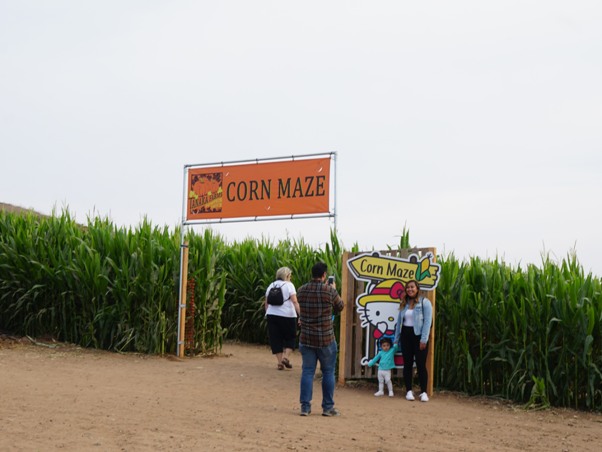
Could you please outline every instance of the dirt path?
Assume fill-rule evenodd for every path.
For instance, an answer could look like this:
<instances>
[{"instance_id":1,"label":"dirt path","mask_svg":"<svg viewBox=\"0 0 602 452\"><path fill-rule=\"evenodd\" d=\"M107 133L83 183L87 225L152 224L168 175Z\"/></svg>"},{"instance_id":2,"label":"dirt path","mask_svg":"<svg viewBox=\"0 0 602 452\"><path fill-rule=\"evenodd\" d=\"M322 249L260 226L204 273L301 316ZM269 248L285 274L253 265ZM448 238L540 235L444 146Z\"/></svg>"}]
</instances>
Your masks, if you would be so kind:
<instances>
[{"instance_id":1,"label":"dirt path","mask_svg":"<svg viewBox=\"0 0 602 452\"><path fill-rule=\"evenodd\" d=\"M314 413L306 418L299 416L298 396L301 356L294 354L292 371L277 371L267 347L225 344L222 356L210 358L199 357L182 359L101 352L57 344L53 348L4 339L0 341L0 451L115 451L178 450L200 451L225 449L237 451L289 450L397 451L409 449L431 451L602 451L602 415L564 410L530 412L495 401L465 397L449 393L435 393L429 403L406 402L400 389L394 398L376 398L374 385L338 387L335 394L336 405L343 414L337 418L320 417L321 390L317 380L314 393Z\"/></svg>"}]
</instances>

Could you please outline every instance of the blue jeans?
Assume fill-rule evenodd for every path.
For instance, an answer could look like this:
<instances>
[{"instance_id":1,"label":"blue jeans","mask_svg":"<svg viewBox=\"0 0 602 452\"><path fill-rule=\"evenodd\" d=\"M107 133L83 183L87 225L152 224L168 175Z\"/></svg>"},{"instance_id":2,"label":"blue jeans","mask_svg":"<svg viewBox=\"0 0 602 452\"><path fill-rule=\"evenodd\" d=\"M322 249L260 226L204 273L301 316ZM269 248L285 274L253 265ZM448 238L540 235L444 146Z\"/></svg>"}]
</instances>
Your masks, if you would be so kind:
<instances>
[{"instance_id":1,"label":"blue jeans","mask_svg":"<svg viewBox=\"0 0 602 452\"><path fill-rule=\"evenodd\" d=\"M338 347L335 340L329 345L322 348L311 347L303 344L298 345L302 358L302 367L300 387L300 396L301 410L310 410L313 393L313 384L317 363L319 361L322 374L322 411L331 410L334 406L335 370Z\"/></svg>"}]
</instances>

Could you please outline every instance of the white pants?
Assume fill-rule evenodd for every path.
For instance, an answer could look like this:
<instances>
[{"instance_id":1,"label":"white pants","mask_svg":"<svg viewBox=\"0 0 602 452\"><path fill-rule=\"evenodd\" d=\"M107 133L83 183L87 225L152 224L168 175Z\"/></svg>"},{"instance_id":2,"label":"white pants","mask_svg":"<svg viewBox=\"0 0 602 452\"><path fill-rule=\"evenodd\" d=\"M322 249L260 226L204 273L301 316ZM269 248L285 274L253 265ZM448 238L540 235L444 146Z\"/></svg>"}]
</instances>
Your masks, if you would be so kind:
<instances>
[{"instance_id":1,"label":"white pants","mask_svg":"<svg viewBox=\"0 0 602 452\"><path fill-rule=\"evenodd\" d=\"M377 374L378 378L378 384L379 382L378 390L381 392L385 391L384 390L384 384L386 383L389 393L390 394L394 393L393 392L393 388L391 378L391 370L381 370L379 369Z\"/></svg>"}]
</instances>

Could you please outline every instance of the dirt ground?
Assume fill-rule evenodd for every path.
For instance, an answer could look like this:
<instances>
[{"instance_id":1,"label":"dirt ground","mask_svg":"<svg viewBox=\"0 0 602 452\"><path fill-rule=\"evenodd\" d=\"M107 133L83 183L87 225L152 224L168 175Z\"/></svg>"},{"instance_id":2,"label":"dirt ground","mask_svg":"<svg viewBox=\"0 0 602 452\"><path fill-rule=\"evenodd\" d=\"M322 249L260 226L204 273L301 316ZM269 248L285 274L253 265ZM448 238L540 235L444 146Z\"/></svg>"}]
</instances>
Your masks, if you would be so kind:
<instances>
[{"instance_id":1,"label":"dirt ground","mask_svg":"<svg viewBox=\"0 0 602 452\"><path fill-rule=\"evenodd\" d=\"M58 343L37 343L5 336L0 339L0 451L128 451L179 450L200 451L225 449L239 451L288 450L401 451L409 448L420 451L602 451L602 415L565 410L529 411L495 400L466 397L455 393L436 392L428 403L407 402L398 386L396 396L375 398L375 384L337 386L334 402L343 415L335 418L321 417L321 392L319 379L315 381L313 411L310 417L299 417L300 356L297 351L292 358L293 370L278 371L267 347L227 343L218 357L175 358L95 351Z\"/></svg>"}]
</instances>

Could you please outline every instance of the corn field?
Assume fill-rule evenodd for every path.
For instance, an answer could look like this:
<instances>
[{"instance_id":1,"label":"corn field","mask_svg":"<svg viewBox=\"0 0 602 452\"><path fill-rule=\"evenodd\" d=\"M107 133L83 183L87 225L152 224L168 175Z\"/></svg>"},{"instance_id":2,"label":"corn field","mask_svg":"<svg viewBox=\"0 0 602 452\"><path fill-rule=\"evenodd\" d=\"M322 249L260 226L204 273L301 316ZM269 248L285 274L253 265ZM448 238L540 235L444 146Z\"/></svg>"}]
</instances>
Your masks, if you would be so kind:
<instances>
[{"instance_id":1,"label":"corn field","mask_svg":"<svg viewBox=\"0 0 602 452\"><path fill-rule=\"evenodd\" d=\"M513 268L500 261L474 258L461 263L452 255L438 258L443 270L437 290L437 309L434 383L437 388L505 398L535 408L559 406L602 411L602 291L600 278L585 274L574 255L557 264L546 258L540 267ZM180 231L154 227L146 220L134 229L115 228L108 220L92 219L84 226L77 224L66 212L49 218L0 212L0 329L14 334L54 338L88 347L158 354L175 353L177 345L177 314L180 262ZM292 282L298 287L310 279L311 268L318 259L327 263L330 272L341 282L343 248L334 231L323 249L314 249L301 240L286 239L276 243L266 239L228 243L208 229L202 233L187 232L185 239L189 245L189 279L195 279L194 353L217 353L226 338L247 342L267 343L267 335L263 307L264 291L282 265L293 269ZM406 229L398 247L409 247L409 235Z\"/></svg>"},{"instance_id":2,"label":"corn field","mask_svg":"<svg viewBox=\"0 0 602 452\"><path fill-rule=\"evenodd\" d=\"M523 269L513 269L499 261L485 261L475 258L463 263L452 257L440 259L442 274L437 290L437 321L435 362L436 386L474 394L497 396L539 407L558 406L602 411L602 286L600 278L585 274L574 255L556 264L545 258L541 268L531 265Z\"/></svg>"},{"instance_id":3,"label":"corn field","mask_svg":"<svg viewBox=\"0 0 602 452\"><path fill-rule=\"evenodd\" d=\"M131 351L160 354L175 352L177 345L177 312L180 264L180 230L172 231L153 227L146 220L136 229L118 229L106 220L95 218L85 226L78 225L66 211L59 217L43 217L14 214L0 211L0 328L13 333L38 337L47 336L88 347L119 351ZM189 279L194 279L195 319L195 353L215 353L221 349L224 338L263 343L267 338L262 302L266 286L274 279L278 267L287 265L294 271L294 283L298 285L308 280L312 265L319 259L325 261L334 274L340 275L342 250L334 233L323 251L315 251L302 241L285 240L275 245L266 240L259 241L249 240L228 245L218 236L208 230L199 235L190 230L185 238L189 245Z\"/></svg>"},{"instance_id":4,"label":"corn field","mask_svg":"<svg viewBox=\"0 0 602 452\"><path fill-rule=\"evenodd\" d=\"M118 229L106 220L94 219L85 226L77 225L66 212L61 217L41 218L0 212L0 328L14 333L36 337L47 336L84 346L112 350L161 354L175 351L177 340L177 306L180 263L180 233L153 227L145 220L136 230ZM192 237L195 252L190 253L190 271L193 276L204 275L195 289L195 299L205 302L197 311L195 325L200 333L196 340L206 353L221 347L221 309L224 299L225 279L216 275L215 259L212 255L213 248L221 245L210 237Z\"/></svg>"}]
</instances>

